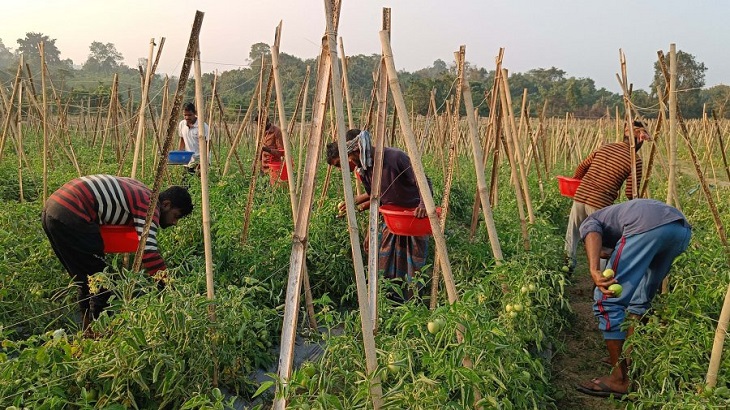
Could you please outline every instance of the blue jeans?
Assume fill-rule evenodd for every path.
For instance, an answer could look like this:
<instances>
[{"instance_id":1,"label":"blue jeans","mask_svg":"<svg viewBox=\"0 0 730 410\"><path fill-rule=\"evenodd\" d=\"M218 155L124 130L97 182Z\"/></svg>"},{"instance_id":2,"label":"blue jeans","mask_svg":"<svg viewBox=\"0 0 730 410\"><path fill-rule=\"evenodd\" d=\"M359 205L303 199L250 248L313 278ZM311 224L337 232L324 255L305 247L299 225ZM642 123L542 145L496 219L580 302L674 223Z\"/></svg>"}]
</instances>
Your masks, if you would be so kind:
<instances>
[{"instance_id":1,"label":"blue jeans","mask_svg":"<svg viewBox=\"0 0 730 410\"><path fill-rule=\"evenodd\" d=\"M687 249L691 235L691 229L678 221L658 227L646 232L621 238L616 245L607 265L615 271L615 277L623 289L620 297L606 297L597 287L594 291L594 314L599 320L599 328L603 333L604 339L624 340L627 333L620 328L625 319L627 310L630 314L641 316L650 308L651 302L668 273L675 258Z\"/></svg>"}]
</instances>

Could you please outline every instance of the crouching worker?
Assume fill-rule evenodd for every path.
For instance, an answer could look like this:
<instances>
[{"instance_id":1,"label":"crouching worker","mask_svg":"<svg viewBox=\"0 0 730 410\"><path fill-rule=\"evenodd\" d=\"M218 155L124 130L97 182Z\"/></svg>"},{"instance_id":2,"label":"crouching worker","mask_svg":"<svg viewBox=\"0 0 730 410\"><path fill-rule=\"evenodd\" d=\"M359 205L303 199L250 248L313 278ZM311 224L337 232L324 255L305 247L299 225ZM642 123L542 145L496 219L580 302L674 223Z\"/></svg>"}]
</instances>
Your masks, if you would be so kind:
<instances>
[{"instance_id":1,"label":"crouching worker","mask_svg":"<svg viewBox=\"0 0 730 410\"><path fill-rule=\"evenodd\" d=\"M579 391L594 396L620 398L628 393L629 385L627 360L621 356L625 339L633 333L633 328L621 328L627 315L638 320L649 310L651 302L668 273L675 258L687 249L691 235L691 228L684 215L677 209L659 201L648 199L635 199L630 201L606 207L588 216L580 227L580 234L584 241L590 273L596 286L594 293L594 314L598 320L609 355L609 363L614 367L610 375L590 380L576 386ZM599 263L602 247L613 248L607 265L613 272L600 271Z\"/></svg>"},{"instance_id":2,"label":"crouching worker","mask_svg":"<svg viewBox=\"0 0 730 410\"><path fill-rule=\"evenodd\" d=\"M394 294L390 298L396 301L409 300L413 295L411 283L416 273L422 269L425 264L428 253L429 236L403 236L394 234L381 222L378 256L378 268L386 279L398 279L404 282L402 299ZM414 217L425 218L427 213L420 194L410 159L406 153L399 149L386 147L383 152L383 163L380 193L380 205L394 205L406 208L414 208ZM346 134L347 152L349 161L348 170L357 173L367 193L355 196L355 204L358 212L369 208L373 176L373 161L374 151L369 132L351 128ZM334 142L327 145L327 161L329 165L341 168L338 145ZM368 242L366 237L366 252ZM429 179L429 189L431 184Z\"/></svg>"},{"instance_id":3,"label":"crouching worker","mask_svg":"<svg viewBox=\"0 0 730 410\"><path fill-rule=\"evenodd\" d=\"M104 245L100 231L100 225L133 225L141 238L150 202L151 190L137 180L109 175L91 175L72 180L61 187L48 198L42 214L42 222L44 230L56 255L75 283L78 288L78 301L81 313L84 332L106 307L111 292L105 291L90 296L88 278L107 267L104 257ZM160 193L145 246L142 262L147 272L151 275L167 268L157 248L157 229L176 225L179 219L190 214L193 208L191 197L185 187L173 186Z\"/></svg>"}]
</instances>

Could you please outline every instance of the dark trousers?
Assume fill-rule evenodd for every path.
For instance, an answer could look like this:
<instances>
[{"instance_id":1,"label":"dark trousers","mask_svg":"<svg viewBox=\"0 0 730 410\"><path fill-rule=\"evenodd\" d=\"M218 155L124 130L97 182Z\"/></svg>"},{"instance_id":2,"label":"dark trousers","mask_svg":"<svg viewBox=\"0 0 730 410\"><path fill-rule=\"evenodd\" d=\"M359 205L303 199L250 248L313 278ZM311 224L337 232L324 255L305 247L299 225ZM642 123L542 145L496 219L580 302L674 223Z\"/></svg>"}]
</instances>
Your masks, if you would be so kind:
<instances>
[{"instance_id":1,"label":"dark trousers","mask_svg":"<svg viewBox=\"0 0 730 410\"><path fill-rule=\"evenodd\" d=\"M107 307L110 294L109 290L103 289L91 296L87 279L94 274L103 271L107 265L104 258L103 243L98 224L90 223L80 219L71 223L64 223L55 218L44 211L42 215L42 226L56 255L73 280L78 289L78 303L85 323L90 319L96 319L101 312Z\"/></svg>"}]
</instances>

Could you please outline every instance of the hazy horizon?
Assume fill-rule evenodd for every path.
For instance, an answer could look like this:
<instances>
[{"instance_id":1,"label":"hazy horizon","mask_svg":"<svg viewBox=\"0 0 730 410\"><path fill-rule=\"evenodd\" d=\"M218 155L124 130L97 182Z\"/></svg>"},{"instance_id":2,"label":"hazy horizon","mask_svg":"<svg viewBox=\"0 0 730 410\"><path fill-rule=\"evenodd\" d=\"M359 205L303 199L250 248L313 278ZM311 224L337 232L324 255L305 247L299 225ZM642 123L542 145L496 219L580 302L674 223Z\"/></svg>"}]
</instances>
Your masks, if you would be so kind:
<instances>
[{"instance_id":1,"label":"hazy horizon","mask_svg":"<svg viewBox=\"0 0 730 410\"><path fill-rule=\"evenodd\" d=\"M411 72L431 66L438 58L450 64L460 45L466 45L466 61L491 71L500 46L505 48L504 67L512 73L553 66L565 71L568 77L592 78L597 87L619 92L616 74L620 70L619 48L626 54L629 81L638 89L649 90L658 49L667 51L671 42L706 65L705 87L730 83L730 62L725 55L717 52L730 31L724 20L730 10L730 3L682 2L676 0L635 2L620 0L610 4L575 0L532 2L526 0L504 1L456 0L448 3L432 0L402 0L386 2L343 0L338 36L342 38L346 55L381 54L379 35L383 7L391 7L393 53L397 69ZM243 3L228 0L206 3L181 0L109 2L85 0L68 0L62 4L49 0L29 0L23 3L15 2L5 12L0 38L13 52L27 32L39 32L55 40L62 59L71 59L75 65L82 65L88 57L91 42L113 43L129 67L136 67L138 58L147 58L150 38L167 38L157 72L178 76L196 10L205 12L200 38L203 72L222 71L247 67L250 48L255 43L273 44L275 27L283 20L281 51L302 59L315 58L319 53L320 40L325 31L324 2L308 0L254 0Z\"/></svg>"}]
</instances>

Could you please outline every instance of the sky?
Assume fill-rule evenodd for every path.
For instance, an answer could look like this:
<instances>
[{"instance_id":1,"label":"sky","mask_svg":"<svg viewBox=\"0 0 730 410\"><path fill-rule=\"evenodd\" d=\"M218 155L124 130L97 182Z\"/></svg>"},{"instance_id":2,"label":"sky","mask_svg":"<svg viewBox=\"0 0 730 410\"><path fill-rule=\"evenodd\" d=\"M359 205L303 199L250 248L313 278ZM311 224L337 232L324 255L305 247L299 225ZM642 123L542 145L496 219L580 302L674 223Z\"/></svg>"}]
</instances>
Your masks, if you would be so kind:
<instances>
[{"instance_id":1,"label":"sky","mask_svg":"<svg viewBox=\"0 0 730 410\"><path fill-rule=\"evenodd\" d=\"M567 77L592 78L598 87L619 93L620 49L626 57L628 81L637 89L649 90L658 50L668 52L671 42L706 65L706 87L730 83L730 57L725 46L730 38L730 2L703 0L616 0L612 1L580 0L343 0L338 36L342 38L345 55L381 54L380 34L383 7L391 8L391 41L396 68L410 72L431 66L438 59L452 64L454 51L465 44L467 62L492 71L500 46L505 48L503 65L510 73L554 67L564 70ZM261 42L272 45L276 26L282 21L281 51L303 59L317 57L325 27L324 1L316 0L144 0L23 0L0 0L3 11L0 38L7 47L14 50L26 32L40 32L55 40L63 60L69 58L79 66L88 59L90 42L113 43L129 66L136 67L138 59L148 57L150 39L165 37L165 44L157 73L179 75L196 10L204 12L200 41L202 72L224 71L248 66L250 45Z\"/></svg>"}]
</instances>

